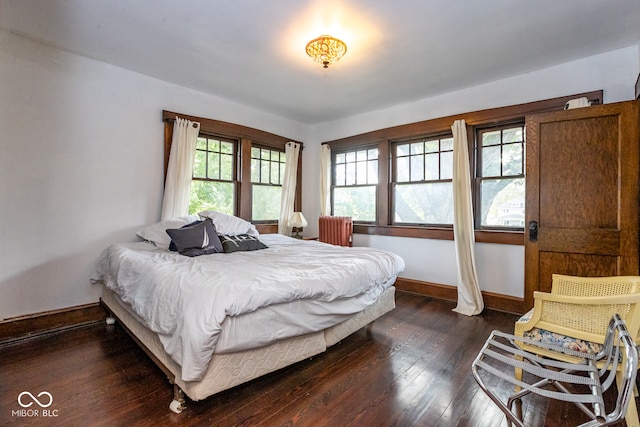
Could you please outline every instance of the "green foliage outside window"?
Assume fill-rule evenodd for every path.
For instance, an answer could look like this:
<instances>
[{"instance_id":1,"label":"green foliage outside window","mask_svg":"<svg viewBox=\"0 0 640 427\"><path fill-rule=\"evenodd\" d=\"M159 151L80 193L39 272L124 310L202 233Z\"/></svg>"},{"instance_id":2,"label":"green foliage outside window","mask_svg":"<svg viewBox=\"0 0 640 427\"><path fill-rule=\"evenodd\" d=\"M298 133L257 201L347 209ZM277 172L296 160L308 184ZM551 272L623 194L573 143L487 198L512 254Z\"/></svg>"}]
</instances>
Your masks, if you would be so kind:
<instances>
[{"instance_id":1,"label":"green foliage outside window","mask_svg":"<svg viewBox=\"0 0 640 427\"><path fill-rule=\"evenodd\" d=\"M395 146L396 152L396 183L394 187L394 222L408 224L423 224L448 225L453 223L453 187L452 183L453 169L453 138L448 135L440 138L422 139L409 142L399 143Z\"/></svg>"},{"instance_id":2,"label":"green foliage outside window","mask_svg":"<svg viewBox=\"0 0 640 427\"><path fill-rule=\"evenodd\" d=\"M235 184L234 180L235 142L214 138L201 136L197 140L190 194L189 213L196 213L203 210L214 210L232 215L235 214Z\"/></svg>"},{"instance_id":3,"label":"green foliage outside window","mask_svg":"<svg viewBox=\"0 0 640 427\"><path fill-rule=\"evenodd\" d=\"M203 210L213 210L231 215L234 215L234 194L235 192L233 183L209 181L203 181L193 180L191 184L191 188L189 208L189 213L191 214L199 212Z\"/></svg>"},{"instance_id":4,"label":"green foliage outside window","mask_svg":"<svg viewBox=\"0 0 640 427\"><path fill-rule=\"evenodd\" d=\"M334 190L334 215L339 216L350 216L355 221L363 221L372 222L376 220L376 186L355 186L353 187L336 187Z\"/></svg>"},{"instance_id":5,"label":"green foliage outside window","mask_svg":"<svg viewBox=\"0 0 640 427\"><path fill-rule=\"evenodd\" d=\"M356 221L374 222L376 218L376 207L378 175L378 157L379 153L377 148L367 148L335 154L335 186L333 190L333 214L337 216L350 216Z\"/></svg>"},{"instance_id":6,"label":"green foliage outside window","mask_svg":"<svg viewBox=\"0 0 640 427\"><path fill-rule=\"evenodd\" d=\"M274 221L279 220L282 188L282 183L284 178L285 162L285 153L281 151L254 146L251 150L251 171L252 193L252 221Z\"/></svg>"},{"instance_id":7,"label":"green foliage outside window","mask_svg":"<svg viewBox=\"0 0 640 427\"><path fill-rule=\"evenodd\" d=\"M280 186L263 185L253 184L252 189L252 220L257 221L279 220L281 199L282 187Z\"/></svg>"}]
</instances>

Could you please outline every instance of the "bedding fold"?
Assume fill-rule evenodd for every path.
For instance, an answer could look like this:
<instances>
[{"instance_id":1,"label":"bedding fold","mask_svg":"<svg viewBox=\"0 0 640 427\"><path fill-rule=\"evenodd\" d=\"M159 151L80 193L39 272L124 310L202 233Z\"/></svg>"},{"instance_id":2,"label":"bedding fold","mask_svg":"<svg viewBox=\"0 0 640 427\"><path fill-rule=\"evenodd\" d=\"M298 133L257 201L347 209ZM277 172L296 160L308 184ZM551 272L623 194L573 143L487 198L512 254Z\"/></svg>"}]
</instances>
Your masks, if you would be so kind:
<instances>
[{"instance_id":1,"label":"bedding fold","mask_svg":"<svg viewBox=\"0 0 640 427\"><path fill-rule=\"evenodd\" d=\"M280 326L290 322L294 325L293 332L273 331L274 338L320 330L338 323L344 318L339 315L362 310L372 303L395 279L404 268L404 261L398 255L378 249L358 247L346 248L313 241L302 241L278 234L259 236L268 248L256 251L212 254L192 258L158 248L146 242L124 243L111 246L102 255L95 276L132 308L149 329L157 333L166 351L182 368L182 380L195 382L201 378L217 345L225 319L229 325L237 319L266 307L270 310L301 302L309 302L309 308L321 314L333 308L338 316L328 317L316 325L303 319L281 317ZM251 326L251 320L237 323ZM267 333L269 326L259 324ZM263 318L255 315L258 322Z\"/></svg>"}]
</instances>

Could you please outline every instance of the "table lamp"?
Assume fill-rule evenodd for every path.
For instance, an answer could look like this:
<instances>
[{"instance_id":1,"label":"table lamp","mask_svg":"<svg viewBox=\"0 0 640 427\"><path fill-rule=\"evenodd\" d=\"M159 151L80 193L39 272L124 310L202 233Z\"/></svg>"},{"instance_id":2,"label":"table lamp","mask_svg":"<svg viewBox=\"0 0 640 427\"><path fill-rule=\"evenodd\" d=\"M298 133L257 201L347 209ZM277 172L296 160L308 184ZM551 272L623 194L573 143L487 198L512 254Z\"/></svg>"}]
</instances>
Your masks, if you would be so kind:
<instances>
[{"instance_id":1,"label":"table lamp","mask_svg":"<svg viewBox=\"0 0 640 427\"><path fill-rule=\"evenodd\" d=\"M302 228L307 226L308 224L305 218L301 212L294 212L291 217L289 221L289 226L291 226L293 231L296 233L291 236L295 238L301 239L303 237L299 233L302 229Z\"/></svg>"}]
</instances>

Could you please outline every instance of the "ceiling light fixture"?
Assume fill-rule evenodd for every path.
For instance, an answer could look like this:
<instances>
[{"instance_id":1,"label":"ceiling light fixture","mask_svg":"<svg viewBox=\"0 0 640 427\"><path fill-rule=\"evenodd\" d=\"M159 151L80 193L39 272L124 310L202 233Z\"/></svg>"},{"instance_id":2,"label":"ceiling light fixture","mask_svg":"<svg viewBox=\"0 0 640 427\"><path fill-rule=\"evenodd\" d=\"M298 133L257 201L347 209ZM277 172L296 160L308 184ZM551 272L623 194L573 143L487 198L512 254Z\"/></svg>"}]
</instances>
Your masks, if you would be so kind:
<instances>
[{"instance_id":1,"label":"ceiling light fixture","mask_svg":"<svg viewBox=\"0 0 640 427\"><path fill-rule=\"evenodd\" d=\"M323 35L309 42L306 46L306 53L316 62L323 64L323 68L328 68L328 65L336 62L346 53L347 47L344 42L336 38L327 35Z\"/></svg>"}]
</instances>

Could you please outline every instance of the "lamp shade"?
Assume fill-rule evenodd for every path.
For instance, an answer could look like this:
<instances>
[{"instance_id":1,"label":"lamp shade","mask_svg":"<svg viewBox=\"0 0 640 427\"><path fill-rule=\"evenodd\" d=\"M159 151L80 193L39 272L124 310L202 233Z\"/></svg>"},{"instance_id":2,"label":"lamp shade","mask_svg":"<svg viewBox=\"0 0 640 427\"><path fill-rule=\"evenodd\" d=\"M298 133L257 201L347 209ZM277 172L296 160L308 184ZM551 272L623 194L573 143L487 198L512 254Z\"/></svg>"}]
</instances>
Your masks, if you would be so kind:
<instances>
[{"instance_id":1,"label":"lamp shade","mask_svg":"<svg viewBox=\"0 0 640 427\"><path fill-rule=\"evenodd\" d=\"M290 218L289 221L289 226L293 227L298 228L306 227L308 223L307 222L307 221L301 212L294 212Z\"/></svg>"}]
</instances>

